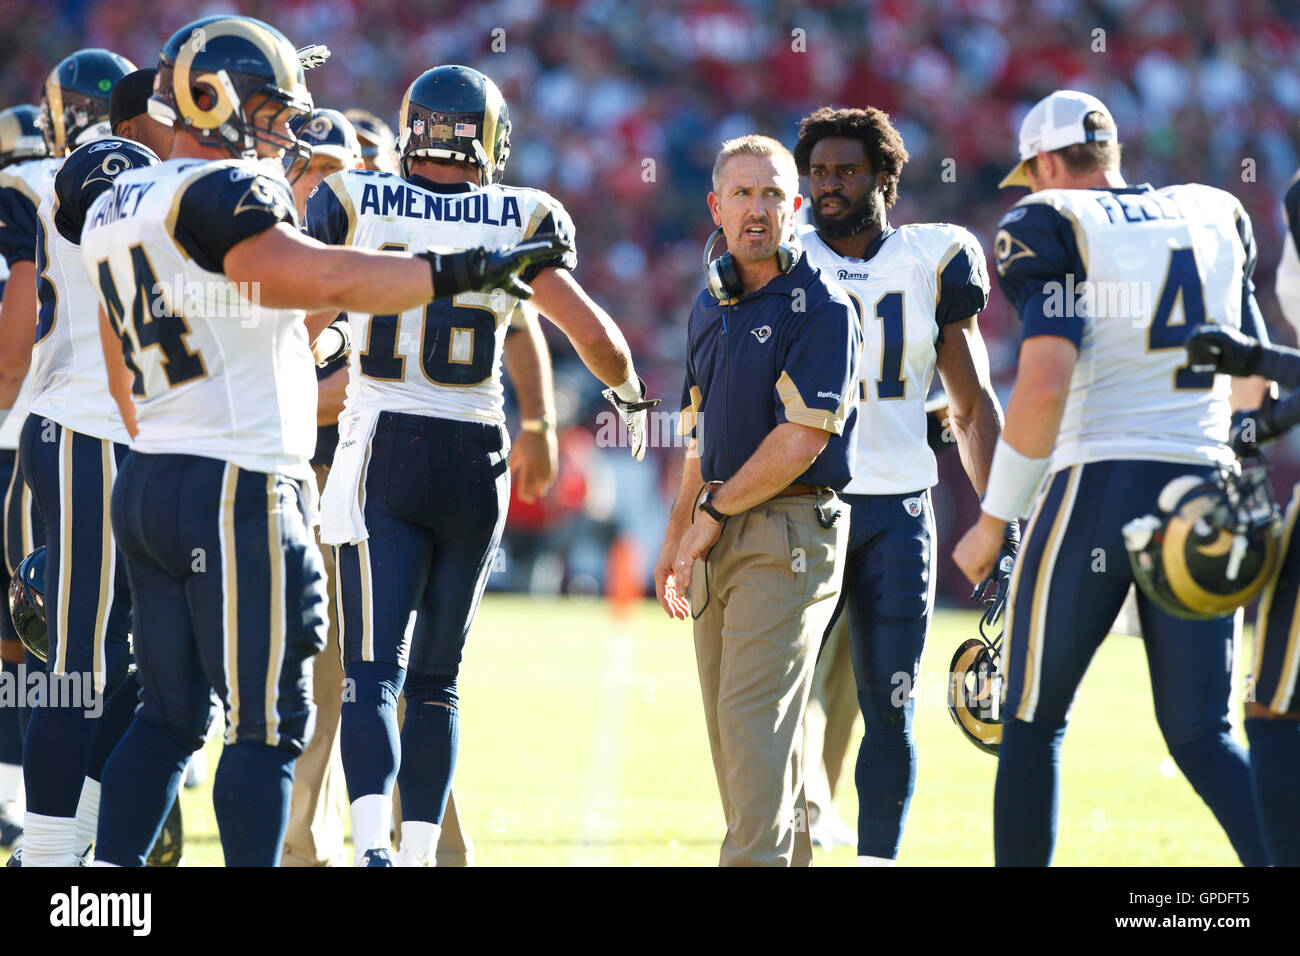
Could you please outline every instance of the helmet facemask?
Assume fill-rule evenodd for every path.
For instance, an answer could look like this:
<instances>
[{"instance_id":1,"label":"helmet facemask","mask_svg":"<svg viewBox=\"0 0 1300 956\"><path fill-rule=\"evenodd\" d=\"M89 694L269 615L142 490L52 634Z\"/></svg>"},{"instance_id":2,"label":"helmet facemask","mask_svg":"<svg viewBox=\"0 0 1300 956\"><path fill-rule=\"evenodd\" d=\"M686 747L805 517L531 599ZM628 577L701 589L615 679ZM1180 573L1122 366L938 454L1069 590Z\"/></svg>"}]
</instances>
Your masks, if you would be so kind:
<instances>
[{"instance_id":1,"label":"helmet facemask","mask_svg":"<svg viewBox=\"0 0 1300 956\"><path fill-rule=\"evenodd\" d=\"M1007 599L1006 588L1000 587L997 596L985 600L986 610L979 624L979 638L969 638L959 646L952 659L949 670L948 705L950 715L962 734L982 751L997 756L1002 733L1002 702L1004 679L1001 669L1001 649L1003 634L1000 628L994 637L988 637L1000 622Z\"/></svg>"},{"instance_id":2,"label":"helmet facemask","mask_svg":"<svg viewBox=\"0 0 1300 956\"><path fill-rule=\"evenodd\" d=\"M312 108L310 96L303 90L301 95L264 83L252 83L223 69L212 73L201 73L192 77L188 95L192 109L179 108L175 102L175 70L165 63L160 66L155 94L149 103L149 115L166 125L176 125L178 117L182 117L179 127L193 136L201 145L224 148L234 157L252 160L260 159L258 144L262 143L283 151L288 164L309 163L311 156L310 146L296 137L290 129L287 135L275 131L283 118L287 127L295 118L309 115ZM269 102L279 107L273 112L261 110Z\"/></svg>"},{"instance_id":3,"label":"helmet facemask","mask_svg":"<svg viewBox=\"0 0 1300 956\"><path fill-rule=\"evenodd\" d=\"M58 96L59 104L52 108L48 95L42 97L37 124L43 135L50 155L60 157L82 145L112 135L108 117L108 100L90 97L71 91L62 91Z\"/></svg>"}]
</instances>

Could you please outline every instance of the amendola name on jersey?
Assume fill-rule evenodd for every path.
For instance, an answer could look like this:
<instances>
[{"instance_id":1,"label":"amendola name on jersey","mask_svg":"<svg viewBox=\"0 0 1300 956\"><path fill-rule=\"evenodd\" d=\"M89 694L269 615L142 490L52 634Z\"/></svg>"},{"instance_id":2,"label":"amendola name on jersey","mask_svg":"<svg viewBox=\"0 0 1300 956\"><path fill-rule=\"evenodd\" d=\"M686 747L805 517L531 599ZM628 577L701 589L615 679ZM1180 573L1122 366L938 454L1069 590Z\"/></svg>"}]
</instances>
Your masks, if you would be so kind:
<instances>
[{"instance_id":1,"label":"amendola name on jersey","mask_svg":"<svg viewBox=\"0 0 1300 956\"><path fill-rule=\"evenodd\" d=\"M45 417L81 434L122 443L130 440L109 390L99 331L97 293L86 270L79 246L86 210L125 170L155 165L160 161L152 151L130 140L109 137L79 147L64 160L43 195L38 209L37 280L38 317L30 376L32 392L29 412Z\"/></svg>"},{"instance_id":2,"label":"amendola name on jersey","mask_svg":"<svg viewBox=\"0 0 1300 956\"><path fill-rule=\"evenodd\" d=\"M287 181L264 163L246 160L207 161L180 159L125 173L89 208L81 247L104 309L124 338L124 355L133 373L139 432L133 448L147 454L188 454L224 460L248 470L307 478L316 437L316 381L303 311L260 306L256 288L241 288L222 273L225 254L239 242L281 222L297 227L294 203Z\"/></svg>"},{"instance_id":3,"label":"amendola name on jersey","mask_svg":"<svg viewBox=\"0 0 1300 956\"><path fill-rule=\"evenodd\" d=\"M872 244L863 260L842 256L819 238L811 225L798 231L810 261L850 295L862 320L863 346L857 389L859 416L852 479L844 491L850 494L898 494L931 488L938 480L936 459L928 444L924 405L935 369L937 346L945 325L975 316L986 306L990 289L983 252L976 238L964 228L947 224L911 224L887 230Z\"/></svg>"},{"instance_id":4,"label":"amendola name on jersey","mask_svg":"<svg viewBox=\"0 0 1300 956\"><path fill-rule=\"evenodd\" d=\"M1071 339L1080 351L1051 465L1052 470L1099 460L1128 459L1231 464L1234 458L1228 447L1230 378L1191 371L1183 342L1190 327L1210 320L1267 340L1251 280L1257 252L1250 221L1239 201L1228 192L1195 183L1156 189L1148 185L1106 189L1044 190L1022 199L1000 221L994 247L1000 282L1022 322L1022 338L1049 334Z\"/></svg>"},{"instance_id":5,"label":"amendola name on jersey","mask_svg":"<svg viewBox=\"0 0 1300 956\"><path fill-rule=\"evenodd\" d=\"M518 299L507 294L464 293L395 315L349 314L353 343L345 416L360 411L390 411L493 424L504 424L503 395L500 372L504 338ZM573 225L561 204L541 190L504 185L438 184L414 175L408 180L383 172L348 170L330 175L314 192L307 203L307 233L328 244L406 251L459 250L478 246L493 248L552 232L573 237ZM549 263L535 264L520 276L526 283L550 265L572 270L576 265L576 251L569 251Z\"/></svg>"}]
</instances>

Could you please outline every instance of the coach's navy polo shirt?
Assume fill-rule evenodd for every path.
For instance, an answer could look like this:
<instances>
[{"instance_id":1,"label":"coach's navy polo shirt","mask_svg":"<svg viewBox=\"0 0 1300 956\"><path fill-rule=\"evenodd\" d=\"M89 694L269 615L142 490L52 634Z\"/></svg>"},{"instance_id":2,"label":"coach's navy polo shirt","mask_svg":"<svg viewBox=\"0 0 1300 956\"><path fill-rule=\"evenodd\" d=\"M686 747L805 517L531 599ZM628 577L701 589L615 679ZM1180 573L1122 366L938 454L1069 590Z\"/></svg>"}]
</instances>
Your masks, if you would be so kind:
<instances>
[{"instance_id":1,"label":"coach's navy polo shirt","mask_svg":"<svg viewBox=\"0 0 1300 956\"><path fill-rule=\"evenodd\" d=\"M688 323L688 349L680 433L697 439L704 481L724 481L734 476L778 423L793 422L831 432L828 444L810 467L793 481L841 489L848 483L857 416L853 393L862 341L857 314L848 297L802 256L793 269L727 307L706 290L696 299Z\"/></svg>"}]
</instances>

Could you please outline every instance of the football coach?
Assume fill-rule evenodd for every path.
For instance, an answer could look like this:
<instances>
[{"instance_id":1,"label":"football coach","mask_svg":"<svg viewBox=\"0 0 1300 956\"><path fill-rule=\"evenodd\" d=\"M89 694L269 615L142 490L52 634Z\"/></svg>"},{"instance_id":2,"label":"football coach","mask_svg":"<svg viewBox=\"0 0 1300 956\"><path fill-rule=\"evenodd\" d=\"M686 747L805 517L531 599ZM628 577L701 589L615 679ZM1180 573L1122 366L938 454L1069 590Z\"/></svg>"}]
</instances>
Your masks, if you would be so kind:
<instances>
[{"instance_id":1,"label":"football coach","mask_svg":"<svg viewBox=\"0 0 1300 956\"><path fill-rule=\"evenodd\" d=\"M708 205L718 228L704 258L721 232L730 251L708 267L708 285L691 310L680 433L689 437L679 489L655 572L657 596L671 617L694 617L694 637L708 734L727 827L720 855L721 865L810 865L811 851L803 789L802 726L817 651L836 604L847 541L849 514L835 493L848 482L856 416L855 391L861 336L856 311L847 296L808 262L792 233L800 200L795 162L788 150L771 138L753 135L726 141L716 159Z\"/></svg>"}]
</instances>

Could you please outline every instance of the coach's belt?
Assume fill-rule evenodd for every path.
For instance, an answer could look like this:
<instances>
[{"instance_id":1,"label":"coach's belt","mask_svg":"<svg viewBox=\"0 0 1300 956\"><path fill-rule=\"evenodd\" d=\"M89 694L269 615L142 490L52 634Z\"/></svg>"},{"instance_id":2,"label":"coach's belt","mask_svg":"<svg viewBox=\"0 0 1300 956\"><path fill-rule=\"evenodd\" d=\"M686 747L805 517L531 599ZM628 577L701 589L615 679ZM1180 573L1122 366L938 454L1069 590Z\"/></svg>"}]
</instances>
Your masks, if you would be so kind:
<instances>
[{"instance_id":1,"label":"coach's belt","mask_svg":"<svg viewBox=\"0 0 1300 956\"><path fill-rule=\"evenodd\" d=\"M777 498L802 495L816 495L821 493L823 486L817 486L807 483L795 483L782 490L774 494L772 497Z\"/></svg>"}]
</instances>

